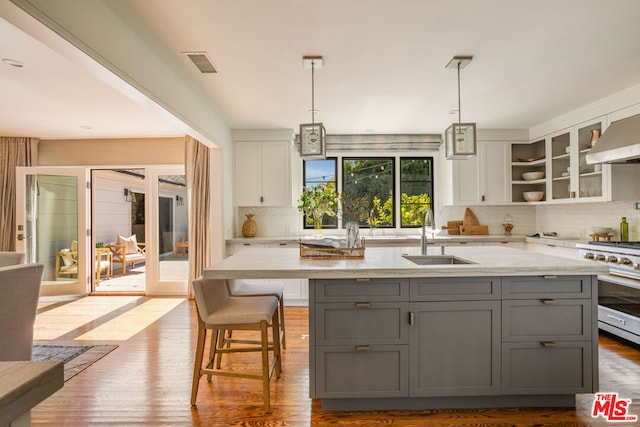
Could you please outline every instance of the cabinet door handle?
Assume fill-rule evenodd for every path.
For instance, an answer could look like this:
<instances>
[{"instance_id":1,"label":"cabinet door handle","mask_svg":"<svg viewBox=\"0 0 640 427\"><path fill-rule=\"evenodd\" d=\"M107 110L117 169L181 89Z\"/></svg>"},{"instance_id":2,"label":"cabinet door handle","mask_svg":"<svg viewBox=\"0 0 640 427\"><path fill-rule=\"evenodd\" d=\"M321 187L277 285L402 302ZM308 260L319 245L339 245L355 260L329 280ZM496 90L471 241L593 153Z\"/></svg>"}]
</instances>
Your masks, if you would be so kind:
<instances>
[{"instance_id":1,"label":"cabinet door handle","mask_svg":"<svg viewBox=\"0 0 640 427\"><path fill-rule=\"evenodd\" d=\"M541 301L543 304L550 305L555 304L558 302L554 299L541 299Z\"/></svg>"},{"instance_id":2,"label":"cabinet door handle","mask_svg":"<svg viewBox=\"0 0 640 427\"><path fill-rule=\"evenodd\" d=\"M414 325L415 317L413 312L409 312L409 322L410 326L412 326Z\"/></svg>"},{"instance_id":3,"label":"cabinet door handle","mask_svg":"<svg viewBox=\"0 0 640 427\"><path fill-rule=\"evenodd\" d=\"M555 275L544 275L543 278L546 279L555 279L558 277Z\"/></svg>"},{"instance_id":4,"label":"cabinet door handle","mask_svg":"<svg viewBox=\"0 0 640 427\"><path fill-rule=\"evenodd\" d=\"M261 195L260 200L261 203L264 202L264 197L262 196Z\"/></svg>"},{"instance_id":5,"label":"cabinet door handle","mask_svg":"<svg viewBox=\"0 0 640 427\"><path fill-rule=\"evenodd\" d=\"M355 278L356 282L368 282L371 280L368 278Z\"/></svg>"},{"instance_id":6,"label":"cabinet door handle","mask_svg":"<svg viewBox=\"0 0 640 427\"><path fill-rule=\"evenodd\" d=\"M551 348L556 346L556 343L552 341L543 341L542 340L541 345L546 348Z\"/></svg>"},{"instance_id":7,"label":"cabinet door handle","mask_svg":"<svg viewBox=\"0 0 640 427\"><path fill-rule=\"evenodd\" d=\"M369 345L356 345L355 348L356 351L369 351L370 349Z\"/></svg>"},{"instance_id":8,"label":"cabinet door handle","mask_svg":"<svg viewBox=\"0 0 640 427\"><path fill-rule=\"evenodd\" d=\"M358 308L368 308L370 307L370 303L368 302L357 302L356 304L355 302L355 307Z\"/></svg>"}]
</instances>

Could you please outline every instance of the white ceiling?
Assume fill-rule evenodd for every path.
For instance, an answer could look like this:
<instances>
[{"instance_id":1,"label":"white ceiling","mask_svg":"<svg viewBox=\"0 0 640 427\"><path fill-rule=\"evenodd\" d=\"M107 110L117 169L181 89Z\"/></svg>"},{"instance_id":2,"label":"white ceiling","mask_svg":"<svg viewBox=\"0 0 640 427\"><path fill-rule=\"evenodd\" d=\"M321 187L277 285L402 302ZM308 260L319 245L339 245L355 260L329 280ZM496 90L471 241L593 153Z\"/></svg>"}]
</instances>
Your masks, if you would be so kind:
<instances>
[{"instance_id":1,"label":"white ceiling","mask_svg":"<svg viewBox=\"0 0 640 427\"><path fill-rule=\"evenodd\" d=\"M302 55L324 55L325 67L316 72L316 121L323 121L329 134L370 133L441 133L457 116L449 113L457 108L457 73L444 67L454 55L474 55L474 59L461 73L462 121L476 121L479 128L529 128L575 108L640 83L640 1L636 0L398 0L157 0L103 0L185 79L193 79L222 109L231 128L294 128L311 120L311 72L302 67ZM0 18L0 58L13 58L26 63L20 70L0 63L0 134L61 138L171 136L183 134L160 116L119 93ZM219 73L201 75L180 52L206 51Z\"/></svg>"}]
</instances>

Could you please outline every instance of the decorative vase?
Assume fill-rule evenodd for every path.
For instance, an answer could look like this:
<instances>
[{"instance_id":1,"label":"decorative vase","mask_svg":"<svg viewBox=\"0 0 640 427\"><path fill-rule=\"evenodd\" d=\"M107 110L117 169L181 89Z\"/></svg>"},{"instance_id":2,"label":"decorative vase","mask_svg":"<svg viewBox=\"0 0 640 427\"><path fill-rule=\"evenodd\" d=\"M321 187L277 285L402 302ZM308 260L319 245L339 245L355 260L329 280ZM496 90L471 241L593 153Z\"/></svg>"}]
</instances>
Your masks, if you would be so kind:
<instances>
[{"instance_id":1,"label":"decorative vase","mask_svg":"<svg viewBox=\"0 0 640 427\"><path fill-rule=\"evenodd\" d=\"M594 129L590 132L592 132L592 138L591 136L590 146L593 147L597 142L601 134L601 129Z\"/></svg>"},{"instance_id":2,"label":"decorative vase","mask_svg":"<svg viewBox=\"0 0 640 427\"><path fill-rule=\"evenodd\" d=\"M254 219L253 220L254 214L246 214L247 218L243 224L242 229L242 235L245 237L255 237L256 235L257 229L257 225Z\"/></svg>"},{"instance_id":3,"label":"decorative vase","mask_svg":"<svg viewBox=\"0 0 640 427\"><path fill-rule=\"evenodd\" d=\"M346 243L347 248L359 248L361 245L359 234L359 224L354 221L350 221L345 224L347 234Z\"/></svg>"},{"instance_id":4,"label":"decorative vase","mask_svg":"<svg viewBox=\"0 0 640 427\"><path fill-rule=\"evenodd\" d=\"M317 238L321 238L323 237L322 228L322 215L314 215L314 236Z\"/></svg>"}]
</instances>

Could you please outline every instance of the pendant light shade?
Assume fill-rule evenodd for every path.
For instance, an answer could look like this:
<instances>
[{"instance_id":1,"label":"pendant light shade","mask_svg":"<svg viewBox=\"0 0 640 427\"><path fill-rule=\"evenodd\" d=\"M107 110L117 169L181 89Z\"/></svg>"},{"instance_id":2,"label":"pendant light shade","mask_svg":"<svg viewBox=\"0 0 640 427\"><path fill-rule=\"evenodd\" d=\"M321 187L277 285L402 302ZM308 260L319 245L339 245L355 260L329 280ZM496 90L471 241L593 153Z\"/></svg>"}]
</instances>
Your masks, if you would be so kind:
<instances>
[{"instance_id":1,"label":"pendant light shade","mask_svg":"<svg viewBox=\"0 0 640 427\"><path fill-rule=\"evenodd\" d=\"M303 56L303 67L311 69L311 95L312 103L311 107L312 119L311 123L303 124L300 125L300 154L303 159L311 160L312 159L326 159L326 131L322 123L315 123L315 100L314 83L315 69L323 67L323 60L322 56Z\"/></svg>"},{"instance_id":2,"label":"pendant light shade","mask_svg":"<svg viewBox=\"0 0 640 427\"><path fill-rule=\"evenodd\" d=\"M446 159L452 160L467 159L477 154L476 123L461 123L460 76L460 70L470 63L473 57L471 56L456 56L447 64L446 68L451 69L456 69L458 74L458 122L453 124L446 129L445 134L445 148Z\"/></svg>"}]
</instances>

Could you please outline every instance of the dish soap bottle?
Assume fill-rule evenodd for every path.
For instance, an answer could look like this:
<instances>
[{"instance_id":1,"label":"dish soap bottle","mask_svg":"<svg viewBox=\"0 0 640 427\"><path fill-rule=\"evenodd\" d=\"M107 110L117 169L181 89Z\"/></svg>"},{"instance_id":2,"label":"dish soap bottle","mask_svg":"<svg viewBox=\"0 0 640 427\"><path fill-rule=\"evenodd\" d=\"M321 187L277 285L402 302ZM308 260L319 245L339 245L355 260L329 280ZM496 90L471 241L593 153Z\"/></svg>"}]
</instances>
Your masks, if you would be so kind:
<instances>
[{"instance_id":1,"label":"dish soap bottle","mask_svg":"<svg viewBox=\"0 0 640 427\"><path fill-rule=\"evenodd\" d=\"M622 217L622 220L620 224L620 240L623 242L627 242L629 239L628 228L628 224L626 220L626 217Z\"/></svg>"}]
</instances>

